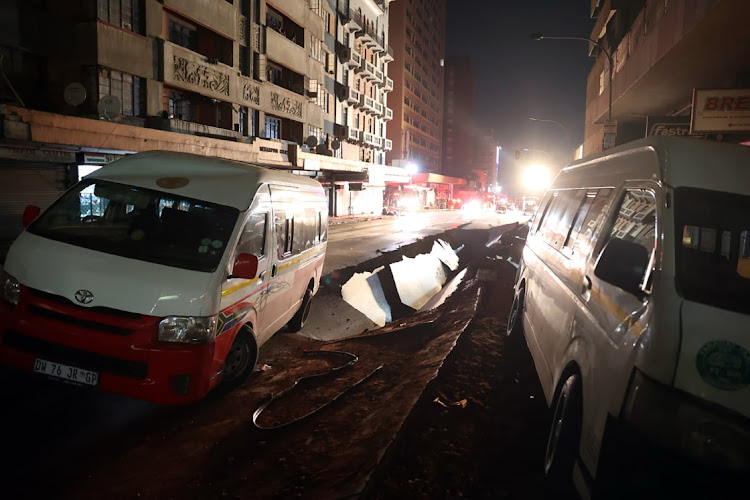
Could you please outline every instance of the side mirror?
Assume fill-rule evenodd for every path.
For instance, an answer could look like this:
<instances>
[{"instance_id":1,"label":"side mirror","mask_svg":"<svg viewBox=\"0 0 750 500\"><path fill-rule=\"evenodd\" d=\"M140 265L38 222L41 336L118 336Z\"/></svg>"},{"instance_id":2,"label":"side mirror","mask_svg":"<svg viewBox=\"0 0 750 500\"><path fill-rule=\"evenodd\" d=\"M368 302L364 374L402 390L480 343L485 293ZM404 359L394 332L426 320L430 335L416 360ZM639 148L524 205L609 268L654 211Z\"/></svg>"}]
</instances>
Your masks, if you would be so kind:
<instances>
[{"instance_id":1,"label":"side mirror","mask_svg":"<svg viewBox=\"0 0 750 500\"><path fill-rule=\"evenodd\" d=\"M23 226L27 227L39 216L41 212L40 208L34 205L27 205L23 213L22 220Z\"/></svg>"},{"instance_id":2,"label":"side mirror","mask_svg":"<svg viewBox=\"0 0 750 500\"><path fill-rule=\"evenodd\" d=\"M611 238L605 246L595 268L594 274L600 279L640 298L643 294L640 285L649 263L649 253L645 246L618 238Z\"/></svg>"},{"instance_id":3,"label":"side mirror","mask_svg":"<svg viewBox=\"0 0 750 500\"><path fill-rule=\"evenodd\" d=\"M246 279L252 279L256 277L259 261L257 256L246 253L241 253L236 256L231 277Z\"/></svg>"}]
</instances>

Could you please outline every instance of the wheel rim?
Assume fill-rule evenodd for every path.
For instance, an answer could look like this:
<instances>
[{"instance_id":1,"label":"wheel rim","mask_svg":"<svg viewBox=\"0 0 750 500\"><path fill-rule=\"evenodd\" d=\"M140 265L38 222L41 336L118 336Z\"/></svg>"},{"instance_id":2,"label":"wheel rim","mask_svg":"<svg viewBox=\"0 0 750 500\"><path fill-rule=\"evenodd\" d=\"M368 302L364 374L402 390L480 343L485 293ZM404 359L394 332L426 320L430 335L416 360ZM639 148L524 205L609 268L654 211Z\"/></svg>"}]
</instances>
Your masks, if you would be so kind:
<instances>
[{"instance_id":1,"label":"wheel rim","mask_svg":"<svg viewBox=\"0 0 750 500\"><path fill-rule=\"evenodd\" d=\"M566 382L562 389L556 406L545 455L545 473L548 474L554 465L558 450L559 439L565 422L565 417L567 413L567 409L569 398L570 387L572 386L573 378L571 377Z\"/></svg>"},{"instance_id":2,"label":"wheel rim","mask_svg":"<svg viewBox=\"0 0 750 500\"><path fill-rule=\"evenodd\" d=\"M224 378L228 380L232 380L238 377L248 367L250 356L250 349L247 343L248 342L240 341L233 344L226 358L224 366Z\"/></svg>"}]
</instances>

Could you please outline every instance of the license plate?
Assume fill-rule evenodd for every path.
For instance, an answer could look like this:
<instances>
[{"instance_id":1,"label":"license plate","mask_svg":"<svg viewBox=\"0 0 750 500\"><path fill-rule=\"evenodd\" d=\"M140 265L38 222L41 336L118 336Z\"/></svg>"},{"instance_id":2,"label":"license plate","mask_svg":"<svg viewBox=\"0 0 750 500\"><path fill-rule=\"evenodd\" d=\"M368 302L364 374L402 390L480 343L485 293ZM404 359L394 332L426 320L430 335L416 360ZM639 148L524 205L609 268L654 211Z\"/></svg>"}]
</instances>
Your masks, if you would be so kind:
<instances>
[{"instance_id":1,"label":"license plate","mask_svg":"<svg viewBox=\"0 0 750 500\"><path fill-rule=\"evenodd\" d=\"M77 383L95 386L98 381L98 373L93 371L86 370L74 367L37 358L34 362L34 366L33 371L37 373L42 373L57 378Z\"/></svg>"}]
</instances>

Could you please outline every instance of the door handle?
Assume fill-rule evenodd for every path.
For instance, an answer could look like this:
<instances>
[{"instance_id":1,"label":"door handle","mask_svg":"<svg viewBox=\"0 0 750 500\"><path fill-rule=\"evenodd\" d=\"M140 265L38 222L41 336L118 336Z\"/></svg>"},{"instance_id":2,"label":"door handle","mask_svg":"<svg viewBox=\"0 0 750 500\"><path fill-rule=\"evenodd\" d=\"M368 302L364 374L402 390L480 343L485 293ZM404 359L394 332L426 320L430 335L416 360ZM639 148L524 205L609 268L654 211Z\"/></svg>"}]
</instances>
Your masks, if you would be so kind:
<instances>
[{"instance_id":1,"label":"door handle","mask_svg":"<svg viewBox=\"0 0 750 500\"><path fill-rule=\"evenodd\" d=\"M582 293L586 293L592 289L592 283L591 279L587 276L585 275L583 278Z\"/></svg>"},{"instance_id":2,"label":"door handle","mask_svg":"<svg viewBox=\"0 0 750 500\"><path fill-rule=\"evenodd\" d=\"M272 267L272 273L271 275L272 277L276 276L277 272L277 264L273 264Z\"/></svg>"},{"instance_id":3,"label":"door handle","mask_svg":"<svg viewBox=\"0 0 750 500\"><path fill-rule=\"evenodd\" d=\"M259 275L259 279L262 280L264 279L267 273L267 271L263 270Z\"/></svg>"}]
</instances>

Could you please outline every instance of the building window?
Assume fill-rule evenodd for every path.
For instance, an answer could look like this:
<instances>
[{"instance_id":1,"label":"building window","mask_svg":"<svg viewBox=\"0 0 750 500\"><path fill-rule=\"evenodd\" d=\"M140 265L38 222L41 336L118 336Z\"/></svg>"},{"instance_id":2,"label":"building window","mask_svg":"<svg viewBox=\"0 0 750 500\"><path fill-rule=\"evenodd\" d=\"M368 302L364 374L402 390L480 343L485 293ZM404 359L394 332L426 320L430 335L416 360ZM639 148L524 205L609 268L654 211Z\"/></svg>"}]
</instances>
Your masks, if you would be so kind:
<instances>
[{"instance_id":1,"label":"building window","mask_svg":"<svg viewBox=\"0 0 750 500\"><path fill-rule=\"evenodd\" d=\"M272 83L277 85L281 85L282 77L282 69L281 67L270 62L268 62L267 67L268 75L267 80Z\"/></svg>"},{"instance_id":2,"label":"building window","mask_svg":"<svg viewBox=\"0 0 750 500\"><path fill-rule=\"evenodd\" d=\"M145 96L145 79L135 76L106 68L99 68L98 73L99 99L109 95L116 97L120 100L122 108L122 114L130 116L139 116L144 114Z\"/></svg>"},{"instance_id":3,"label":"building window","mask_svg":"<svg viewBox=\"0 0 750 500\"><path fill-rule=\"evenodd\" d=\"M101 20L122 28L141 34L145 33L144 10L143 0L97 0L97 17Z\"/></svg>"},{"instance_id":4,"label":"building window","mask_svg":"<svg viewBox=\"0 0 750 500\"><path fill-rule=\"evenodd\" d=\"M192 121L192 107L190 102L186 96L180 92L170 91L168 95L168 112L171 117L186 121Z\"/></svg>"},{"instance_id":5,"label":"building window","mask_svg":"<svg viewBox=\"0 0 750 500\"><path fill-rule=\"evenodd\" d=\"M269 116L266 116L265 123L265 134L266 138L271 139L279 139L281 136L281 120L277 118Z\"/></svg>"},{"instance_id":6,"label":"building window","mask_svg":"<svg viewBox=\"0 0 750 500\"><path fill-rule=\"evenodd\" d=\"M180 20L179 21L174 18L169 18L169 41L176 44L193 51L196 49L196 35L197 31L196 27Z\"/></svg>"}]
</instances>

